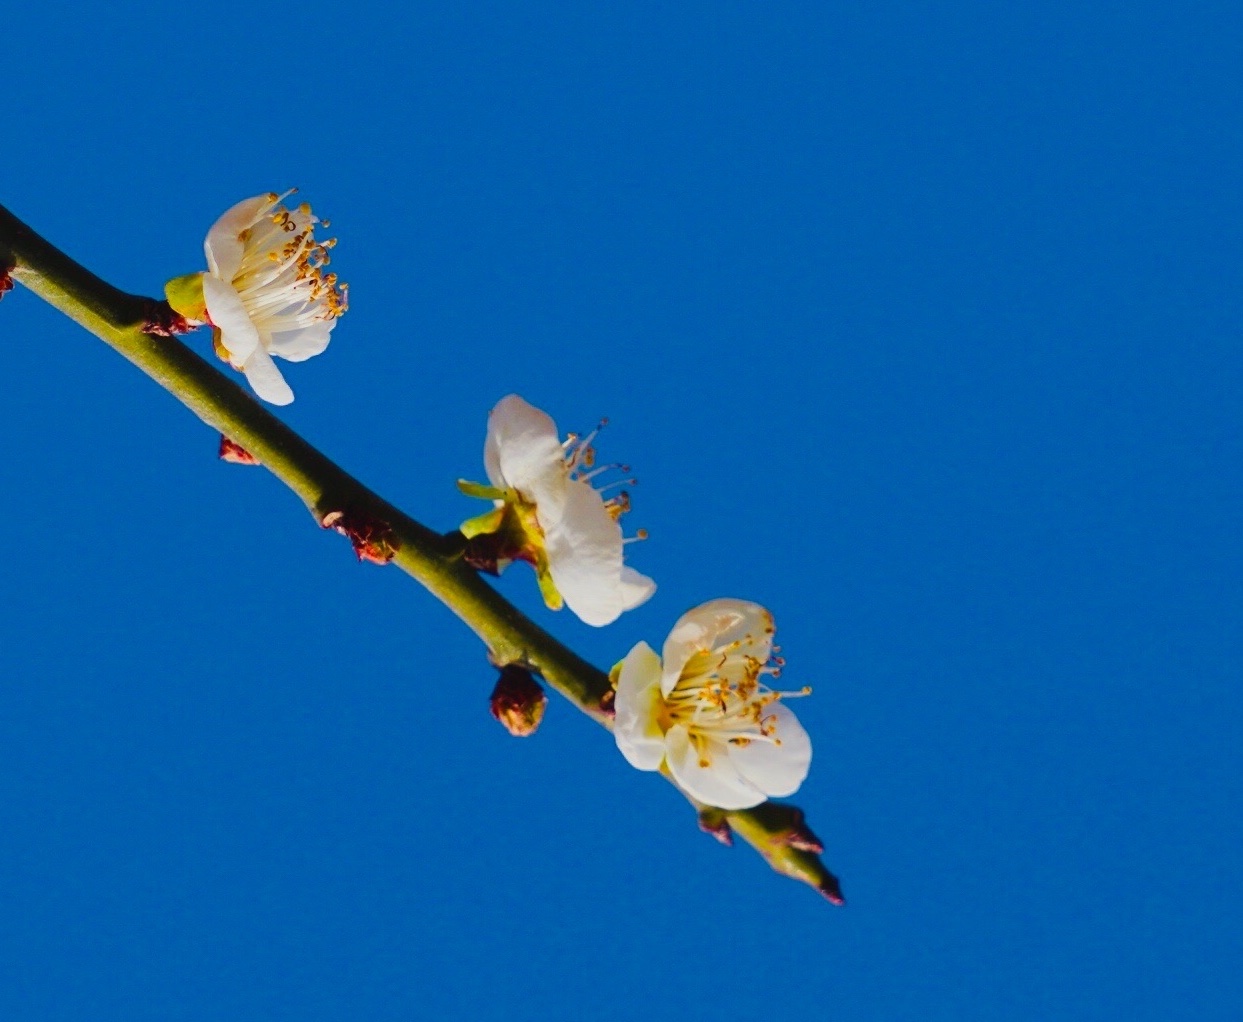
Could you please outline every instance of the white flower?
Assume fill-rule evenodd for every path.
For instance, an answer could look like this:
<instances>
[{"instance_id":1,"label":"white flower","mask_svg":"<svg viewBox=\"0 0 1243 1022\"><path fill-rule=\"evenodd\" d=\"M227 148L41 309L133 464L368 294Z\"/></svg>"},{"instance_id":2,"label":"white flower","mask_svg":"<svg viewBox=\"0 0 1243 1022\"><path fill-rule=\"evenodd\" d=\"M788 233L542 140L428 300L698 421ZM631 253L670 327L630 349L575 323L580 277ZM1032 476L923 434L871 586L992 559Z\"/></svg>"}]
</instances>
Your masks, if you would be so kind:
<instances>
[{"instance_id":1,"label":"white flower","mask_svg":"<svg viewBox=\"0 0 1243 1022\"><path fill-rule=\"evenodd\" d=\"M663 660L644 641L637 644L618 667L614 733L620 751L635 768L653 772L665 765L677 784L697 801L726 810L743 809L796 791L808 773L812 749L807 733L780 699L811 692L776 692L760 682L762 674L778 675L782 661L772 659L774 626L771 614L758 604L732 599L715 599L688 612L676 624L663 646Z\"/></svg>"},{"instance_id":2,"label":"white flower","mask_svg":"<svg viewBox=\"0 0 1243 1022\"><path fill-rule=\"evenodd\" d=\"M654 582L623 564L624 540L618 518L630 507L626 492L606 500L590 480L615 465L594 469L593 433L583 439L572 435L563 443L551 418L515 394L502 399L490 412L484 451L485 470L491 486L459 482L465 493L494 500L494 509L463 524L462 531L470 540L483 536L491 566L498 572L513 560L525 560L534 565L547 606L558 610L563 602L588 625L603 626L613 622L621 613L645 602L655 590Z\"/></svg>"},{"instance_id":3,"label":"white flower","mask_svg":"<svg viewBox=\"0 0 1243 1022\"><path fill-rule=\"evenodd\" d=\"M204 245L209 271L171 281L166 291L175 310L196 319L205 317L213 327L216 354L244 373L255 392L266 401L280 405L291 403L293 395L271 356L300 362L324 351L337 318L347 310L347 289L334 274L324 272L335 238L320 242L314 238L314 226L321 222L305 203L290 211L280 204L284 197L269 193L240 202L226 212L210 229Z\"/></svg>"}]
</instances>

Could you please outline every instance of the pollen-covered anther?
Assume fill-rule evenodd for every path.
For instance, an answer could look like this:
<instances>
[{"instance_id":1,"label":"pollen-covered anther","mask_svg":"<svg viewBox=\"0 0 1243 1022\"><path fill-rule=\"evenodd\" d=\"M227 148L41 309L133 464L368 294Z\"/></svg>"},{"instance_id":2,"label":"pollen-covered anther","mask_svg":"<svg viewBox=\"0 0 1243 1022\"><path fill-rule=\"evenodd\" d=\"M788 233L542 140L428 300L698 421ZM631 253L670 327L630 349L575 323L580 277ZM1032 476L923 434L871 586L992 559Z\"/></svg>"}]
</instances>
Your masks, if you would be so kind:
<instances>
[{"instance_id":1,"label":"pollen-covered anther","mask_svg":"<svg viewBox=\"0 0 1243 1022\"><path fill-rule=\"evenodd\" d=\"M628 492L624 491L605 501L605 506L610 516L616 521L620 520L621 516L625 514L631 510L631 499Z\"/></svg>"},{"instance_id":2,"label":"pollen-covered anther","mask_svg":"<svg viewBox=\"0 0 1243 1022\"><path fill-rule=\"evenodd\" d=\"M219 459L226 462L243 465L259 465L260 461L256 457L243 447L222 434L220 440L218 454Z\"/></svg>"},{"instance_id":3,"label":"pollen-covered anther","mask_svg":"<svg viewBox=\"0 0 1243 1022\"><path fill-rule=\"evenodd\" d=\"M771 659L771 615L757 604L724 598L706 603L682 616L669 635L661 657L644 642L635 646L622 664L618 679L617 716L613 732L624 755L638 769L668 768L675 782L698 801L728 810L754 807L767 798L793 794L806 775L811 759L810 739L793 714L782 703L786 697L803 694L770 689L762 680L776 668Z\"/></svg>"},{"instance_id":4,"label":"pollen-covered anther","mask_svg":"<svg viewBox=\"0 0 1243 1022\"><path fill-rule=\"evenodd\" d=\"M389 563L400 548L400 543L387 523L362 512L337 510L325 514L321 520L321 527L333 529L349 539L360 562L367 562L382 565Z\"/></svg>"},{"instance_id":5,"label":"pollen-covered anther","mask_svg":"<svg viewBox=\"0 0 1243 1022\"><path fill-rule=\"evenodd\" d=\"M226 211L209 231L205 244L208 271L172 280L165 289L174 309L190 320L211 323L216 354L245 375L260 398L281 406L293 401L293 394L272 358L301 362L324 351L336 321L348 308L348 288L326 269L335 239L317 240L314 230L321 222L305 202L289 209L281 204L292 192L268 193L246 199Z\"/></svg>"}]
</instances>

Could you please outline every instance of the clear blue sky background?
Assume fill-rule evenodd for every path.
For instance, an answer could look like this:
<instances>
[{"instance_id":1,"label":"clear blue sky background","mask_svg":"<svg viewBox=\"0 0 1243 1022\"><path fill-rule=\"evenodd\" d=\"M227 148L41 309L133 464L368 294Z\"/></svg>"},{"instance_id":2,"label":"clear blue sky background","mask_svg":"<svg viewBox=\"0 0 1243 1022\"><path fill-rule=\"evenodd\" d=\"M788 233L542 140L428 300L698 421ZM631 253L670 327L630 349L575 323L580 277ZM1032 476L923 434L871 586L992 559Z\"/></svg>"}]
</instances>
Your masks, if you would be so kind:
<instances>
[{"instance_id":1,"label":"clear blue sky background","mask_svg":"<svg viewBox=\"0 0 1243 1022\"><path fill-rule=\"evenodd\" d=\"M1236 1020L1243 1016L1241 899L1243 363L1243 18L1237 4L547 4L301 4L278 10L226 0L215 4L9 5L0 24L3 112L0 202L121 288L156 294L167 277L200 268L204 231L236 199L295 184L332 221L354 305L324 357L289 369L292 425L417 518L446 530L479 509L452 482L478 476L487 408L514 390L576 429L609 415L602 455L633 463L641 480L629 524L653 533L632 560L661 583L654 601L602 632L542 610L524 568L501 579L502 589L597 664L608 665L701 600L731 594L772 607L793 683L816 686L798 708L817 742L812 773L800 796L851 901L841 910L703 836L673 789L626 766L607 735L555 698L538 737L514 741L485 712L493 675L472 635L400 572L359 565L265 472L217 463L214 435L108 348L20 289L0 303L0 486L6 494L0 704L0 1016L7 1019L538 1020Z\"/></svg>"}]
</instances>

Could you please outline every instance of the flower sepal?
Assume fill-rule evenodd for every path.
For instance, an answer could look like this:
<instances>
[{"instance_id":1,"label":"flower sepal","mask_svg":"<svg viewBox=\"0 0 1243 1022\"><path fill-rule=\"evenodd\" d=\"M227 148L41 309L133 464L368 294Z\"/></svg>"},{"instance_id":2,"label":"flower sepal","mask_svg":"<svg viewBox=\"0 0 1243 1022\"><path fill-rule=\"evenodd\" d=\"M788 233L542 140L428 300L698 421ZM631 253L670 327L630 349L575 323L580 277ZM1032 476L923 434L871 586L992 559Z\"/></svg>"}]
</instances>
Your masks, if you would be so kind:
<instances>
[{"instance_id":1,"label":"flower sepal","mask_svg":"<svg viewBox=\"0 0 1243 1022\"><path fill-rule=\"evenodd\" d=\"M504 523L506 508L501 505L463 522L459 530L464 537L469 540L482 536L491 535L500 531Z\"/></svg>"},{"instance_id":2,"label":"flower sepal","mask_svg":"<svg viewBox=\"0 0 1243 1022\"><path fill-rule=\"evenodd\" d=\"M166 283L164 290L167 301L171 308L189 323L201 324L209 322L203 284L204 273L200 271L173 278Z\"/></svg>"},{"instance_id":3,"label":"flower sepal","mask_svg":"<svg viewBox=\"0 0 1243 1022\"><path fill-rule=\"evenodd\" d=\"M464 479L458 479L457 484L460 491L467 496L481 499L498 500L506 500L508 491L490 485L478 483Z\"/></svg>"},{"instance_id":4,"label":"flower sepal","mask_svg":"<svg viewBox=\"0 0 1243 1022\"><path fill-rule=\"evenodd\" d=\"M535 569L540 593L548 609L559 610L564 606L564 599L553 579L544 533L539 523L535 506L526 500L515 490L458 480L458 487L465 495L494 501L495 507L462 523L459 530L467 540L464 556L465 561L477 570L497 577L514 561L524 561Z\"/></svg>"},{"instance_id":5,"label":"flower sepal","mask_svg":"<svg viewBox=\"0 0 1243 1022\"><path fill-rule=\"evenodd\" d=\"M464 559L472 568L497 577L514 561L524 561L536 567L537 573L543 556L542 546L532 540L522 527L520 518L510 503L501 503L489 510L462 523L459 530L467 541L464 552Z\"/></svg>"}]
</instances>

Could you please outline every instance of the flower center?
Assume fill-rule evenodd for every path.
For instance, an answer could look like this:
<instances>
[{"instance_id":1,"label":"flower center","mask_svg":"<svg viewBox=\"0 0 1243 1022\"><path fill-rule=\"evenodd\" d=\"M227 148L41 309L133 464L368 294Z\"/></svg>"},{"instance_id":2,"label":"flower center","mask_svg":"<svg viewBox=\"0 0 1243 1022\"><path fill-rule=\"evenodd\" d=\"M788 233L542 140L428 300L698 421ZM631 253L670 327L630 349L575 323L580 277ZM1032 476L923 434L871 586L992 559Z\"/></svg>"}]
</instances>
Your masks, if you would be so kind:
<instances>
[{"instance_id":1,"label":"flower center","mask_svg":"<svg viewBox=\"0 0 1243 1022\"><path fill-rule=\"evenodd\" d=\"M348 310L348 285L339 282L336 272L325 271L337 239L317 240L314 235L315 224L329 225L312 213L310 205L304 203L291 210L280 204L281 196L271 193L253 222L238 235L244 246L241 265L232 282L250 316L270 334L307 327L318 321L331 322Z\"/></svg>"},{"instance_id":2,"label":"flower center","mask_svg":"<svg viewBox=\"0 0 1243 1022\"><path fill-rule=\"evenodd\" d=\"M760 680L764 675L779 676L785 660L771 656L764 662L747 651L756 647L755 637L747 636L742 639L695 652L684 667L677 683L665 701L665 710L661 724L666 729L676 723L684 725L698 754L701 768L711 766L713 746L723 743L744 746L755 740L780 745L777 715L767 711L779 700L811 694L810 686L797 691L773 690Z\"/></svg>"}]
</instances>

